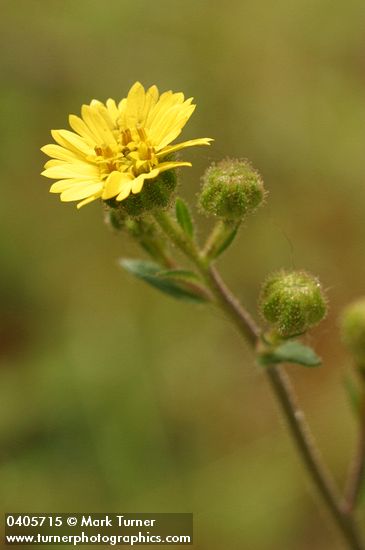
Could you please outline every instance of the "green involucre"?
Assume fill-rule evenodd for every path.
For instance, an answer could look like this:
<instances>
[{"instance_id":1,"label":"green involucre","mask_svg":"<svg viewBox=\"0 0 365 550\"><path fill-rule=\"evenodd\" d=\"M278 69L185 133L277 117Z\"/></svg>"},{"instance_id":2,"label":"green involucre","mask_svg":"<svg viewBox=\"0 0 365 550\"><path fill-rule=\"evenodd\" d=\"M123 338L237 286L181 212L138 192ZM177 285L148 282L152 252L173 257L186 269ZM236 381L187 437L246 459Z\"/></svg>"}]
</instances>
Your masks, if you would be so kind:
<instances>
[{"instance_id":1,"label":"green involucre","mask_svg":"<svg viewBox=\"0 0 365 550\"><path fill-rule=\"evenodd\" d=\"M260 297L260 310L263 316L273 327L279 336L286 338L292 337L303 333L313 326L317 324L325 317L327 310L327 306L325 298L318 279L312 275L303 271L293 272L287 272L284 271L271 275L263 285Z\"/></svg>"},{"instance_id":2,"label":"green involucre","mask_svg":"<svg viewBox=\"0 0 365 550\"><path fill-rule=\"evenodd\" d=\"M202 211L209 215L213 215L225 220L240 221L247 215L255 211L258 206L263 202L266 194L261 176L251 165L247 160L226 159L216 164L212 164L206 171L203 177L203 186L199 198L199 204Z\"/></svg>"},{"instance_id":3,"label":"green involucre","mask_svg":"<svg viewBox=\"0 0 365 550\"><path fill-rule=\"evenodd\" d=\"M360 298L349 305L344 311L341 318L341 328L342 340L349 350L355 356L356 360L365 365L365 298Z\"/></svg>"}]
</instances>

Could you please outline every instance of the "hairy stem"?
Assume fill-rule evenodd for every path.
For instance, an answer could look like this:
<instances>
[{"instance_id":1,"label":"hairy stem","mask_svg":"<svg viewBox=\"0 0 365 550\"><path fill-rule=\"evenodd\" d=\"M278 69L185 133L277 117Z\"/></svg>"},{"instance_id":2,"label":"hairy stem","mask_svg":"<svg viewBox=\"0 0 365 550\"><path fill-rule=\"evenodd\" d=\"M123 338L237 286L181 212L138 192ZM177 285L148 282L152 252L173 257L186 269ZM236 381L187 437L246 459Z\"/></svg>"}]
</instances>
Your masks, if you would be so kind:
<instances>
[{"instance_id":1,"label":"hairy stem","mask_svg":"<svg viewBox=\"0 0 365 550\"><path fill-rule=\"evenodd\" d=\"M295 394L285 370L279 366L270 366L264 371L276 396L303 461L312 479L317 487L333 518L348 542L350 548L359 550L364 548L360 539L352 516L344 513L341 504L341 498L330 473L324 465L302 410L300 408ZM209 267L209 273L210 277L223 299L225 309L236 322L238 327L244 327L243 333L250 334L249 342L255 346L260 330L224 284L217 271L214 267ZM234 318L231 311L232 308L236 309Z\"/></svg>"},{"instance_id":2,"label":"hairy stem","mask_svg":"<svg viewBox=\"0 0 365 550\"><path fill-rule=\"evenodd\" d=\"M323 463L307 424L303 413L298 406L297 399L291 386L287 375L282 367L276 366L270 366L264 370L269 380L271 386L277 398L301 457L311 477L333 518L348 543L348 547L354 550L364 550L364 546L361 540L354 521L353 515L344 511L341 503L341 499L331 475ZM154 216L161 228L174 243L196 266L202 275L215 298L218 305L234 323L248 343L255 349L259 341L260 335L260 329L225 284L215 267L211 266L197 248L194 242L186 236L175 221L166 212L159 212Z\"/></svg>"}]
</instances>

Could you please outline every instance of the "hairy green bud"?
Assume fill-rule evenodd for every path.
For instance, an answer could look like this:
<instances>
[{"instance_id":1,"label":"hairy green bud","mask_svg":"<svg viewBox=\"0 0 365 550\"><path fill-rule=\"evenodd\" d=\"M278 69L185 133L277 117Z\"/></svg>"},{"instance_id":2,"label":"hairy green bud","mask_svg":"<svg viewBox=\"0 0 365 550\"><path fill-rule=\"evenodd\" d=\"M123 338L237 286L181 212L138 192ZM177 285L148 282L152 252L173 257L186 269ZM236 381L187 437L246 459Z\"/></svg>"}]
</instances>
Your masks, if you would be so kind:
<instances>
[{"instance_id":1,"label":"hairy green bud","mask_svg":"<svg viewBox=\"0 0 365 550\"><path fill-rule=\"evenodd\" d=\"M145 180L143 188L141 192L137 194L131 194L125 199L119 202L114 199L105 201L110 207L119 211L125 215L133 217L139 217L146 213L156 209L165 209L169 207L171 203L173 193L177 185L177 181L176 170L169 170L160 174L154 180Z\"/></svg>"},{"instance_id":2,"label":"hairy green bud","mask_svg":"<svg viewBox=\"0 0 365 550\"><path fill-rule=\"evenodd\" d=\"M344 343L359 363L365 365L365 298L360 298L345 308L340 321L342 337Z\"/></svg>"},{"instance_id":3,"label":"hairy green bud","mask_svg":"<svg viewBox=\"0 0 365 550\"><path fill-rule=\"evenodd\" d=\"M327 304L318 279L312 275L303 271L291 272L282 271L271 275L263 285L260 298L260 309L263 316L273 327L275 332L281 337L285 338L289 338L303 333L313 326L320 322L325 316L327 311Z\"/></svg>"},{"instance_id":4,"label":"hairy green bud","mask_svg":"<svg viewBox=\"0 0 365 550\"><path fill-rule=\"evenodd\" d=\"M247 160L226 159L216 164L212 164L206 171L202 179L203 185L199 198L199 205L202 211L207 214L216 216L224 220L235 221L239 221L245 218L249 214L255 211L258 206L263 202L266 194L261 176L251 165Z\"/></svg>"}]
</instances>

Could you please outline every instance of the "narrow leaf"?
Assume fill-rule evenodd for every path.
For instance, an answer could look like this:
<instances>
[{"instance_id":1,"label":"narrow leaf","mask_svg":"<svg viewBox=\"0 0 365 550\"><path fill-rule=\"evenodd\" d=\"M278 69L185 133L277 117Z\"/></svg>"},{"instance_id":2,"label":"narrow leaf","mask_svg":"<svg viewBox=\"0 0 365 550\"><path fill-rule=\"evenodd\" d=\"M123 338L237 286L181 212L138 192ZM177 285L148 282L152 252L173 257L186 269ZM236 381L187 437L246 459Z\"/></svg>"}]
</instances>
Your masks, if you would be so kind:
<instances>
[{"instance_id":1,"label":"narrow leaf","mask_svg":"<svg viewBox=\"0 0 365 550\"><path fill-rule=\"evenodd\" d=\"M232 229L218 245L211 255L212 259L218 258L230 245L233 241L236 236L238 230L238 226L237 226L233 229Z\"/></svg>"},{"instance_id":2,"label":"narrow leaf","mask_svg":"<svg viewBox=\"0 0 365 550\"><path fill-rule=\"evenodd\" d=\"M259 357L260 364L265 365L284 363L289 363L302 365L308 367L315 367L321 365L321 360L312 348L308 347L297 341L288 341L269 351L262 353Z\"/></svg>"},{"instance_id":3,"label":"narrow leaf","mask_svg":"<svg viewBox=\"0 0 365 550\"><path fill-rule=\"evenodd\" d=\"M194 227L191 215L188 207L184 201L181 198L177 198L175 206L176 212L176 217L179 224L186 234L192 237L194 233Z\"/></svg>"},{"instance_id":4,"label":"narrow leaf","mask_svg":"<svg viewBox=\"0 0 365 550\"><path fill-rule=\"evenodd\" d=\"M188 282L201 282L201 278L194 272L189 270L179 269L169 270L159 271L158 276L163 279L170 279L183 281Z\"/></svg>"},{"instance_id":5,"label":"narrow leaf","mask_svg":"<svg viewBox=\"0 0 365 550\"><path fill-rule=\"evenodd\" d=\"M119 262L124 269L130 273L146 282L155 288L175 298L192 302L202 302L206 301L206 298L199 294L198 289L195 293L194 289L186 288L181 282L160 277L161 270L161 266L153 262L149 261L130 259L121 259Z\"/></svg>"}]
</instances>

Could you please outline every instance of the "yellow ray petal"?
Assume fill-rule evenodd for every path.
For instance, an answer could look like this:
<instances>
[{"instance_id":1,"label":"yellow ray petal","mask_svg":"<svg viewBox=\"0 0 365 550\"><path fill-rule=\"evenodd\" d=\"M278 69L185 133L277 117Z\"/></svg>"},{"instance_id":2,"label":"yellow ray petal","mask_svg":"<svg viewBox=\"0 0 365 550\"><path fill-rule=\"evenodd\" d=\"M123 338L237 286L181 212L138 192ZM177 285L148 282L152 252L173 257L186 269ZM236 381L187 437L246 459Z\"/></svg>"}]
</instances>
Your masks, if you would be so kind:
<instances>
[{"instance_id":1,"label":"yellow ray petal","mask_svg":"<svg viewBox=\"0 0 365 550\"><path fill-rule=\"evenodd\" d=\"M117 201L121 201L128 197L130 194L132 185L131 182L125 182L121 191L116 198Z\"/></svg>"},{"instance_id":2,"label":"yellow ray petal","mask_svg":"<svg viewBox=\"0 0 365 550\"><path fill-rule=\"evenodd\" d=\"M70 131L66 130L51 130L52 136L57 143L63 147L70 150L74 152L83 159L86 156L90 156L94 154L94 150L89 146L85 139L74 133Z\"/></svg>"},{"instance_id":3,"label":"yellow ray petal","mask_svg":"<svg viewBox=\"0 0 365 550\"><path fill-rule=\"evenodd\" d=\"M101 182L97 183L75 185L61 193L60 198L62 202L67 202L84 199L91 196L100 191L101 191L103 186Z\"/></svg>"},{"instance_id":4,"label":"yellow ray petal","mask_svg":"<svg viewBox=\"0 0 365 550\"><path fill-rule=\"evenodd\" d=\"M159 173L161 173L168 170L173 169L180 167L184 167L185 166L190 167L193 165L189 162L166 162L158 165L158 169Z\"/></svg>"},{"instance_id":5,"label":"yellow ray petal","mask_svg":"<svg viewBox=\"0 0 365 550\"><path fill-rule=\"evenodd\" d=\"M189 119L194 111L197 105L186 102L184 104L179 106L174 119L171 120L169 127L169 132L173 132L176 130L181 131L181 130Z\"/></svg>"},{"instance_id":6,"label":"yellow ray petal","mask_svg":"<svg viewBox=\"0 0 365 550\"><path fill-rule=\"evenodd\" d=\"M115 124L120 115L120 113L116 105L116 103L114 99L109 98L106 102L106 105L110 116Z\"/></svg>"},{"instance_id":7,"label":"yellow ray petal","mask_svg":"<svg viewBox=\"0 0 365 550\"><path fill-rule=\"evenodd\" d=\"M120 113L123 113L125 110L127 103L127 98L123 98L118 104L118 109Z\"/></svg>"},{"instance_id":8,"label":"yellow ray petal","mask_svg":"<svg viewBox=\"0 0 365 550\"><path fill-rule=\"evenodd\" d=\"M82 177L85 178L99 178L99 169L95 166L91 164L82 162L76 163L64 163L48 168L44 171L42 173L43 176L53 179Z\"/></svg>"},{"instance_id":9,"label":"yellow ray petal","mask_svg":"<svg viewBox=\"0 0 365 550\"><path fill-rule=\"evenodd\" d=\"M173 92L171 91L164 92L159 98L157 102L154 107L150 110L145 123L146 128L150 128L156 119L157 120L161 113L162 113L169 108L174 105L175 101Z\"/></svg>"},{"instance_id":10,"label":"yellow ray petal","mask_svg":"<svg viewBox=\"0 0 365 550\"><path fill-rule=\"evenodd\" d=\"M154 107L156 104L158 100L159 94L157 86L151 86L147 91L145 96L145 100L142 115L141 113L141 118L140 123L142 127L146 125L147 119L150 112Z\"/></svg>"},{"instance_id":11,"label":"yellow ray petal","mask_svg":"<svg viewBox=\"0 0 365 550\"><path fill-rule=\"evenodd\" d=\"M118 171L113 171L109 176L105 184L105 187L102 196L103 200L106 200L116 196L122 192L126 183L130 182L134 177L130 174L122 173Z\"/></svg>"},{"instance_id":12,"label":"yellow ray petal","mask_svg":"<svg viewBox=\"0 0 365 550\"><path fill-rule=\"evenodd\" d=\"M115 138L109 126L106 121L101 115L98 111L97 105L94 107L86 105L83 105L81 111L83 120L90 129L97 139L97 145L108 144L116 144Z\"/></svg>"},{"instance_id":13,"label":"yellow ray petal","mask_svg":"<svg viewBox=\"0 0 365 550\"><path fill-rule=\"evenodd\" d=\"M87 198L77 204L77 209L79 209L85 205L96 200L101 197L101 192L98 193Z\"/></svg>"},{"instance_id":14,"label":"yellow ray petal","mask_svg":"<svg viewBox=\"0 0 365 550\"><path fill-rule=\"evenodd\" d=\"M127 98L123 98L119 103L118 106L119 114L119 118L117 119L117 123L120 129L122 130L127 128L126 121L126 116L125 116L127 104Z\"/></svg>"},{"instance_id":15,"label":"yellow ray petal","mask_svg":"<svg viewBox=\"0 0 365 550\"><path fill-rule=\"evenodd\" d=\"M77 180L73 179L62 179L52 184L49 191L52 193L60 193L64 191L74 185Z\"/></svg>"},{"instance_id":16,"label":"yellow ray petal","mask_svg":"<svg viewBox=\"0 0 365 550\"><path fill-rule=\"evenodd\" d=\"M145 102L145 92L144 88L140 82L136 82L129 91L127 98L127 102L125 114L125 120L128 127L132 128L137 126L140 122L142 118L143 110Z\"/></svg>"},{"instance_id":17,"label":"yellow ray petal","mask_svg":"<svg viewBox=\"0 0 365 550\"><path fill-rule=\"evenodd\" d=\"M80 117L71 114L69 117L69 123L72 129L78 134L85 139L86 142L93 148L97 141L97 136L85 123Z\"/></svg>"},{"instance_id":18,"label":"yellow ray petal","mask_svg":"<svg viewBox=\"0 0 365 550\"><path fill-rule=\"evenodd\" d=\"M149 135L152 143L159 149L169 144L172 140L176 138L179 134L194 110L196 105L180 106L182 105L174 105L158 118L152 125L149 131Z\"/></svg>"},{"instance_id":19,"label":"yellow ray petal","mask_svg":"<svg viewBox=\"0 0 365 550\"><path fill-rule=\"evenodd\" d=\"M178 121L175 125L171 125L170 129L165 131L167 132L166 133L163 138L163 132L161 135L162 139L161 140L156 147L156 151L160 151L162 149L167 146L179 136L189 117L185 118L185 119Z\"/></svg>"},{"instance_id":20,"label":"yellow ray petal","mask_svg":"<svg viewBox=\"0 0 365 550\"><path fill-rule=\"evenodd\" d=\"M76 160L80 160L80 157L68 149L55 144L49 144L42 147L41 150L43 152L47 155L56 159L67 161L71 162Z\"/></svg>"},{"instance_id":21,"label":"yellow ray petal","mask_svg":"<svg viewBox=\"0 0 365 550\"><path fill-rule=\"evenodd\" d=\"M52 184L50 188L50 192L53 193L60 193L68 189L73 186L82 185L80 184L86 185L84 186L96 183L100 183L100 181L98 182L94 180L82 178L69 178L67 179L63 179L56 182Z\"/></svg>"},{"instance_id":22,"label":"yellow ray petal","mask_svg":"<svg viewBox=\"0 0 365 550\"><path fill-rule=\"evenodd\" d=\"M193 146L204 145L210 145L210 142L215 141L211 138L196 138L198 139L189 140L172 146L166 147L157 153L157 157L159 158L185 148Z\"/></svg>"},{"instance_id":23,"label":"yellow ray petal","mask_svg":"<svg viewBox=\"0 0 365 550\"><path fill-rule=\"evenodd\" d=\"M110 131L114 132L116 128L116 124L115 120L110 114L109 110L106 105L105 105L101 102L97 100L92 100L90 104L90 107L100 115L105 123L106 123Z\"/></svg>"},{"instance_id":24,"label":"yellow ray petal","mask_svg":"<svg viewBox=\"0 0 365 550\"><path fill-rule=\"evenodd\" d=\"M59 159L54 159L54 158L47 161L44 166L44 169L46 169L50 168L54 166L62 166L65 164L69 163L71 161L63 161ZM80 159L77 159L78 162L80 162ZM72 160L71 162L73 162Z\"/></svg>"},{"instance_id":25,"label":"yellow ray petal","mask_svg":"<svg viewBox=\"0 0 365 550\"><path fill-rule=\"evenodd\" d=\"M138 176L133 180L132 187L132 193L136 194L140 192L143 188L144 182L147 179L152 179L158 176L159 172L159 168L157 168L148 173L143 173Z\"/></svg>"}]
</instances>

